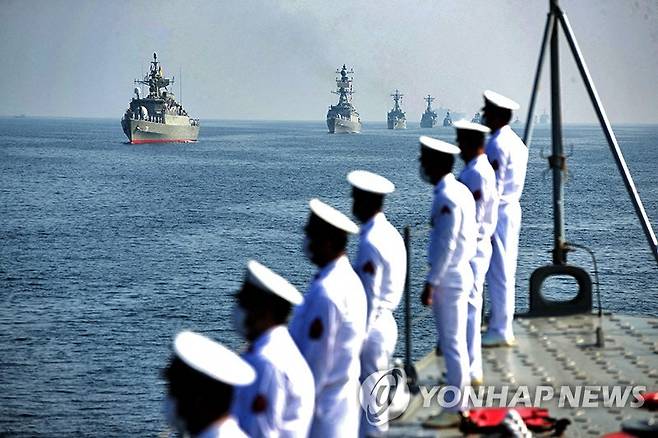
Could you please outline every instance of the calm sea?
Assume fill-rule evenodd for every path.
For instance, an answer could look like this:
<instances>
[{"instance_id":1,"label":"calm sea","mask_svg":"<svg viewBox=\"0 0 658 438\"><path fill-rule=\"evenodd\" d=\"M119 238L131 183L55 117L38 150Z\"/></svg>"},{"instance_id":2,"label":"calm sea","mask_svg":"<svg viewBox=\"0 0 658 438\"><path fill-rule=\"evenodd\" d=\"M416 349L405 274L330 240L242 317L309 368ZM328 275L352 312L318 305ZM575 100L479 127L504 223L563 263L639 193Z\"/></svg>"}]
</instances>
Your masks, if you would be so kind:
<instances>
[{"instance_id":1,"label":"calm sea","mask_svg":"<svg viewBox=\"0 0 658 438\"><path fill-rule=\"evenodd\" d=\"M152 435L164 427L160 407L164 390L158 373L169 357L171 337L182 328L196 329L237 349L243 348L230 327L231 295L241 283L245 262L252 257L279 271L304 291L314 269L302 256L301 245L308 200L316 196L348 212L350 203L346 172L360 167L388 176L399 188L387 201L387 214L396 226L412 225L412 287L414 311L413 356L418 358L434 344L431 313L416 303L426 266L424 261L431 188L419 182L417 137L422 133L453 141L451 129L388 131L382 123L366 123L362 135L328 136L324 123L204 122L198 144L127 145L117 120L35 119L0 119L0 435L8 432L26 435ZM570 156L566 192L566 227L568 240L590 246L598 258L604 309L614 311L658 316L658 272L602 134L597 126L566 126L565 143ZM549 262L552 239L551 182L544 156L549 153L550 130L538 127L532 146L523 207L523 221L517 285L519 309L526 309L528 277L534 268ZM618 126L616 132L651 220L658 226L658 126ZM550 281L551 294L563 297L573 294L568 281ZM590 257L573 252L569 260L590 269Z\"/></svg>"}]
</instances>

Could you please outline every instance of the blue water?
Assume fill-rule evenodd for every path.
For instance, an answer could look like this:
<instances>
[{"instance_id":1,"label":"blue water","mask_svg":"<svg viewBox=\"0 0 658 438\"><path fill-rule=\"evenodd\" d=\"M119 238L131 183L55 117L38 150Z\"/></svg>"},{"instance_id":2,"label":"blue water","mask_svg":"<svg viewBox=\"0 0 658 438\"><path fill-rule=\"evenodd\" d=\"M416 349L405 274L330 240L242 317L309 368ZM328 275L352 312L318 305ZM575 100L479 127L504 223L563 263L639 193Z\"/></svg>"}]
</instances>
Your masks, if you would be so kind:
<instances>
[{"instance_id":1,"label":"blue water","mask_svg":"<svg viewBox=\"0 0 658 438\"><path fill-rule=\"evenodd\" d=\"M387 131L382 123L367 123L361 135L328 136L323 123L205 122L197 144L127 145L117 120L33 119L0 119L0 433L63 435L89 434L119 436L153 434L165 427L159 410L164 387L158 373L168 358L172 336L183 327L199 330L238 349L243 347L230 328L231 294L240 285L246 260L254 257L282 273L304 291L314 269L303 257L301 231L307 216L307 201L315 195L349 212L349 188L344 178L348 171L361 167L387 175L399 188L387 201L387 214L397 227L413 224L412 288L414 296L414 357L419 357L434 344L431 314L416 303L426 266L424 259L431 188L419 182L417 166L417 137L428 130ZM598 256L604 308L620 312L658 316L658 271L601 132L597 126L566 126L565 145L571 153L566 198L567 239L590 246ZM541 151L548 153L550 130L538 128L535 132L523 202L524 217L518 271L518 309L525 310L527 283L532 269L549 262L552 241L551 182ZM658 226L658 126L619 126L616 132L651 220ZM564 282L553 282L555 297L572 294ZM436 137L452 141L453 130L440 128L430 131ZM569 261L591 267L588 256L573 253Z\"/></svg>"}]
</instances>

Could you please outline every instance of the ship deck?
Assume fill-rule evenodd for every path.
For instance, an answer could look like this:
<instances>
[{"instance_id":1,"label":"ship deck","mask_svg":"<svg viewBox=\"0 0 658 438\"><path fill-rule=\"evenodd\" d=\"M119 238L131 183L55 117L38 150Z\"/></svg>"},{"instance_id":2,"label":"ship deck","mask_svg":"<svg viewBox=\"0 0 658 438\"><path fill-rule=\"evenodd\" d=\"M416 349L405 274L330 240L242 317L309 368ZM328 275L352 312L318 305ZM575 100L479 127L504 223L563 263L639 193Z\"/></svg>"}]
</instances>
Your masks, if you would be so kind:
<instances>
[{"instance_id":1,"label":"ship deck","mask_svg":"<svg viewBox=\"0 0 658 438\"><path fill-rule=\"evenodd\" d=\"M557 394L561 386L598 385L645 386L649 392L658 390L658 318L605 314L603 318L604 347L596 347L596 329L599 325L597 315L581 315L564 317L516 318L515 323L516 347L483 349L483 359L485 379L483 387L509 385L510 398L521 384L533 388L540 386L552 386ZM558 396L551 401L542 403L541 407L549 409L551 417L569 419L571 423L563 435L569 437L596 437L621 430L621 423L628 420L658 418L658 414L644 409L628 407L605 407L603 403L596 403L600 407L558 407ZM423 398L419 394L413 397L406 412L391 424L389 436L428 436L455 437L462 436L458 429L431 430L422 427L423 421L440 411L435 398L428 408L423 406ZM442 359L432 352L416 363L419 384L430 388L435 385L444 370ZM535 392L529 394L534 398Z\"/></svg>"}]
</instances>

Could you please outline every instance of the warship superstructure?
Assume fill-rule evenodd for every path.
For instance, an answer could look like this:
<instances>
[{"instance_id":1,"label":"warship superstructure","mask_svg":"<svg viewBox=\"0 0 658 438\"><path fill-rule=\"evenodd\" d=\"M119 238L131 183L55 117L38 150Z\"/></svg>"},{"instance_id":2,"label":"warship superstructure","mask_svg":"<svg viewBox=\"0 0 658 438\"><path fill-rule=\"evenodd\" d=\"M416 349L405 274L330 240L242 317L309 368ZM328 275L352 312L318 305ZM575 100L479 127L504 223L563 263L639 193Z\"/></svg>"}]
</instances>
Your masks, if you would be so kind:
<instances>
[{"instance_id":1,"label":"warship superstructure","mask_svg":"<svg viewBox=\"0 0 658 438\"><path fill-rule=\"evenodd\" d=\"M472 123L481 123L481 114L478 112L476 112L471 120Z\"/></svg>"},{"instance_id":2,"label":"warship superstructure","mask_svg":"<svg viewBox=\"0 0 658 438\"><path fill-rule=\"evenodd\" d=\"M401 109L400 104L404 95L400 93L398 89L396 89L394 94L390 94L394 101L394 106L392 110L387 113L387 123L388 129L406 129L406 116L405 112Z\"/></svg>"},{"instance_id":3,"label":"warship superstructure","mask_svg":"<svg viewBox=\"0 0 658 438\"><path fill-rule=\"evenodd\" d=\"M130 143L189 142L197 140L199 131L199 120L190 117L180 103L176 101L173 93L167 88L174 83L174 79L170 79L165 77L161 66L157 59L157 54L154 52L149 73L141 80L136 80L135 84L147 85L149 89L148 96L141 97L140 87L134 89L135 94L121 121L122 128Z\"/></svg>"},{"instance_id":4,"label":"warship superstructure","mask_svg":"<svg viewBox=\"0 0 658 438\"><path fill-rule=\"evenodd\" d=\"M327 115L327 125L330 133L360 133L362 125L359 114L351 103L353 93L352 76L354 72L351 68L349 72L344 64L341 69L336 71L341 76L336 78L337 90L331 92L339 96L338 104L330 106Z\"/></svg>"},{"instance_id":5,"label":"warship superstructure","mask_svg":"<svg viewBox=\"0 0 658 438\"><path fill-rule=\"evenodd\" d=\"M449 127L453 125L453 122L451 118L450 113L451 112L447 111L445 117L443 121L443 127Z\"/></svg>"},{"instance_id":6,"label":"warship superstructure","mask_svg":"<svg viewBox=\"0 0 658 438\"><path fill-rule=\"evenodd\" d=\"M423 99L427 102L427 106L425 111L422 115L420 123L420 128L433 128L438 122L438 116L436 112L432 109L431 104L435 99L429 95Z\"/></svg>"}]
</instances>

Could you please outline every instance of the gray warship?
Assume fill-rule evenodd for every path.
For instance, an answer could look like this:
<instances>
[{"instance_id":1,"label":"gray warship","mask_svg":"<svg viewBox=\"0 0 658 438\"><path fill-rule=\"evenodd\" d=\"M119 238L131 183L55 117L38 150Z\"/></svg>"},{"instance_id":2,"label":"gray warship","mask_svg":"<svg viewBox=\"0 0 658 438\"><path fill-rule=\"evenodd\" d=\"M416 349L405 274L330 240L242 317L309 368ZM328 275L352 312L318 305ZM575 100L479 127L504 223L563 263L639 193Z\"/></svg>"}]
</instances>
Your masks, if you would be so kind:
<instances>
[{"instance_id":1,"label":"gray warship","mask_svg":"<svg viewBox=\"0 0 658 438\"><path fill-rule=\"evenodd\" d=\"M388 112L387 117L387 125L388 129L406 129L406 116L405 112L401 109L400 105L403 95L396 88L395 93L391 94L391 98L392 96L394 101L394 106L392 110Z\"/></svg>"},{"instance_id":2,"label":"gray warship","mask_svg":"<svg viewBox=\"0 0 658 438\"><path fill-rule=\"evenodd\" d=\"M445 117L443 121L443 127L451 127L453 124L453 122L451 118L450 113L451 112L447 111Z\"/></svg>"},{"instance_id":3,"label":"gray warship","mask_svg":"<svg viewBox=\"0 0 658 438\"><path fill-rule=\"evenodd\" d=\"M344 64L341 69L336 71L341 76L336 78L337 90L331 92L340 96L337 105L330 105L327 115L327 125L330 133L360 133L362 125L359 114L354 107L351 102L353 91L352 83L353 79L347 75L353 75L353 69L348 71Z\"/></svg>"},{"instance_id":4,"label":"gray warship","mask_svg":"<svg viewBox=\"0 0 658 438\"><path fill-rule=\"evenodd\" d=\"M420 128L431 128L435 127L438 121L438 116L436 112L432 109L431 104L435 99L429 95L423 99L427 102L427 106L425 111L422 115L420 123Z\"/></svg>"},{"instance_id":5,"label":"gray warship","mask_svg":"<svg viewBox=\"0 0 658 438\"><path fill-rule=\"evenodd\" d=\"M174 79L165 78L161 65L157 60L157 54L154 52L149 73L141 80L136 80L135 84L146 85L150 88L147 96L141 97L140 87L134 89L135 94L121 121L122 128L131 144L169 142L191 142L197 140L199 131L199 119L191 119L180 103L175 100L175 95L167 88L174 83Z\"/></svg>"},{"instance_id":6,"label":"gray warship","mask_svg":"<svg viewBox=\"0 0 658 438\"><path fill-rule=\"evenodd\" d=\"M478 112L476 112L471 120L472 123L481 123L481 114Z\"/></svg>"}]
</instances>

